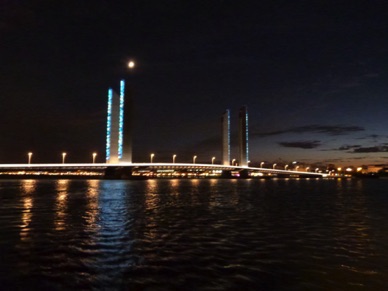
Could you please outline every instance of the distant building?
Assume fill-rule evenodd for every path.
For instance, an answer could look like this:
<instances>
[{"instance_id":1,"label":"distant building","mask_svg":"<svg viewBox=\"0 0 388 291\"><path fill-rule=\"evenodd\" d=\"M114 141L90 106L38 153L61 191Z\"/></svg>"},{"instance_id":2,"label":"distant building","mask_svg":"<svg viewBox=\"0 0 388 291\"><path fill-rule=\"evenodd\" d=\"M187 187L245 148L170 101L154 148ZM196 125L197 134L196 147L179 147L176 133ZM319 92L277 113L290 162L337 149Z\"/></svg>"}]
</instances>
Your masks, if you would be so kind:
<instances>
[{"instance_id":1,"label":"distant building","mask_svg":"<svg viewBox=\"0 0 388 291\"><path fill-rule=\"evenodd\" d=\"M230 110L229 112L228 108L222 116L222 161L223 165L230 165Z\"/></svg>"},{"instance_id":2,"label":"distant building","mask_svg":"<svg viewBox=\"0 0 388 291\"><path fill-rule=\"evenodd\" d=\"M242 166L248 166L249 156L248 135L248 111L246 106L240 107L239 116L238 139L239 151L239 165Z\"/></svg>"},{"instance_id":3,"label":"distant building","mask_svg":"<svg viewBox=\"0 0 388 291\"><path fill-rule=\"evenodd\" d=\"M363 172L368 173L373 173L382 172L386 171L386 167L385 170L382 165L370 165L365 168L367 169L363 169L362 173Z\"/></svg>"}]
</instances>

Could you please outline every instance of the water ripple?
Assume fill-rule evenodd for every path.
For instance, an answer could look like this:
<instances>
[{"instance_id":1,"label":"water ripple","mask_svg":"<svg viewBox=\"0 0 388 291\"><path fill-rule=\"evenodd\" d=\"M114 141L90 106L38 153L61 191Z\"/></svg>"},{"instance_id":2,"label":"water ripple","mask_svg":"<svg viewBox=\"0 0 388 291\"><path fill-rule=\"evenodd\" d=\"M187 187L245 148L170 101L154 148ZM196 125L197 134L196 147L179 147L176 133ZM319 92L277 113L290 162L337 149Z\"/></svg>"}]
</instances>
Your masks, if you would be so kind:
<instances>
[{"instance_id":1,"label":"water ripple","mask_svg":"<svg viewBox=\"0 0 388 291\"><path fill-rule=\"evenodd\" d=\"M66 180L50 181L28 180L0 181L0 284L9 289L57 289L162 290L232 290L244 288L250 290L382 290L388 289L388 252L386 246L388 238L387 189L388 180L374 181L342 180L288 180L161 180L139 181L78 181Z\"/></svg>"}]
</instances>

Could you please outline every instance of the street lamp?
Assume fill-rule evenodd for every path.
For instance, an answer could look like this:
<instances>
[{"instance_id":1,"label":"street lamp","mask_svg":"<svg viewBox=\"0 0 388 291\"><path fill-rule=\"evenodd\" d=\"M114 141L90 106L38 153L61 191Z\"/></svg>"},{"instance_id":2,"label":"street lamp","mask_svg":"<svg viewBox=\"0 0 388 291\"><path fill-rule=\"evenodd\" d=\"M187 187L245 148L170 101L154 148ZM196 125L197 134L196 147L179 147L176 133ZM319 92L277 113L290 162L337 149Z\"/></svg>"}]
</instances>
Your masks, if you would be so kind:
<instances>
[{"instance_id":1,"label":"street lamp","mask_svg":"<svg viewBox=\"0 0 388 291\"><path fill-rule=\"evenodd\" d=\"M307 171L311 168L310 167L306 167L306 172L309 172Z\"/></svg>"},{"instance_id":2,"label":"street lamp","mask_svg":"<svg viewBox=\"0 0 388 291\"><path fill-rule=\"evenodd\" d=\"M296 166L295 169L295 171L297 171L299 167L300 166Z\"/></svg>"},{"instance_id":3,"label":"street lamp","mask_svg":"<svg viewBox=\"0 0 388 291\"><path fill-rule=\"evenodd\" d=\"M150 163L154 163L153 162L154 153L151 153L150 158Z\"/></svg>"},{"instance_id":4,"label":"street lamp","mask_svg":"<svg viewBox=\"0 0 388 291\"><path fill-rule=\"evenodd\" d=\"M233 166L236 159L232 159L232 166Z\"/></svg>"},{"instance_id":5,"label":"street lamp","mask_svg":"<svg viewBox=\"0 0 388 291\"><path fill-rule=\"evenodd\" d=\"M173 163L175 163L175 160L177 155L175 153L173 156Z\"/></svg>"},{"instance_id":6,"label":"street lamp","mask_svg":"<svg viewBox=\"0 0 388 291\"><path fill-rule=\"evenodd\" d=\"M28 155L28 164L32 163L31 162L32 152L29 152Z\"/></svg>"},{"instance_id":7,"label":"street lamp","mask_svg":"<svg viewBox=\"0 0 388 291\"><path fill-rule=\"evenodd\" d=\"M288 166L289 165L285 165L285 170L287 170Z\"/></svg>"},{"instance_id":8,"label":"street lamp","mask_svg":"<svg viewBox=\"0 0 388 291\"><path fill-rule=\"evenodd\" d=\"M62 161L63 165L65 162L65 158L67 154L65 153L67 152L63 152L62 155Z\"/></svg>"},{"instance_id":9,"label":"street lamp","mask_svg":"<svg viewBox=\"0 0 388 291\"><path fill-rule=\"evenodd\" d=\"M215 157L212 157L212 164L214 164Z\"/></svg>"},{"instance_id":10,"label":"street lamp","mask_svg":"<svg viewBox=\"0 0 388 291\"><path fill-rule=\"evenodd\" d=\"M266 162L261 162L260 164L260 168L262 168L265 163Z\"/></svg>"},{"instance_id":11,"label":"street lamp","mask_svg":"<svg viewBox=\"0 0 388 291\"><path fill-rule=\"evenodd\" d=\"M195 156L197 155L193 156L193 163L194 165L197 157L197 156Z\"/></svg>"},{"instance_id":12,"label":"street lamp","mask_svg":"<svg viewBox=\"0 0 388 291\"><path fill-rule=\"evenodd\" d=\"M318 172L319 168L317 168L316 167L315 172Z\"/></svg>"},{"instance_id":13,"label":"street lamp","mask_svg":"<svg viewBox=\"0 0 388 291\"><path fill-rule=\"evenodd\" d=\"M95 162L95 158L96 160L97 153L93 153L92 156L93 165Z\"/></svg>"},{"instance_id":14,"label":"street lamp","mask_svg":"<svg viewBox=\"0 0 388 291\"><path fill-rule=\"evenodd\" d=\"M274 170L277 164L275 162L273 165L273 168Z\"/></svg>"}]
</instances>

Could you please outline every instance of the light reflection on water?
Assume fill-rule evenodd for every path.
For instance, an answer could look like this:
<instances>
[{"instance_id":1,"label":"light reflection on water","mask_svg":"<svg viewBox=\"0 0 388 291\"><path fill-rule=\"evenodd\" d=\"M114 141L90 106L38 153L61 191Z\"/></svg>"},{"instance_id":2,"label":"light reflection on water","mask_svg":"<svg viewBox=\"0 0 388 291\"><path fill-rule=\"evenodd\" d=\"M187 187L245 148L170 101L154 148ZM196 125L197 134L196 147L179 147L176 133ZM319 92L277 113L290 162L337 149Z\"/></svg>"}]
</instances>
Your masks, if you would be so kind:
<instances>
[{"instance_id":1,"label":"light reflection on water","mask_svg":"<svg viewBox=\"0 0 388 291\"><path fill-rule=\"evenodd\" d=\"M55 212L56 216L54 221L55 229L59 231L64 230L65 230L66 226L66 213L67 207L68 189L70 181L70 180L57 180L56 183L56 208Z\"/></svg>"},{"instance_id":2,"label":"light reflection on water","mask_svg":"<svg viewBox=\"0 0 388 291\"><path fill-rule=\"evenodd\" d=\"M28 240L29 236L29 233L31 229L30 222L31 224L32 217L33 199L32 194L35 190L36 185L36 181L34 180L23 180L22 183L22 195L23 205L22 216L21 221L22 219L22 224L20 227L20 236L21 240Z\"/></svg>"},{"instance_id":3,"label":"light reflection on water","mask_svg":"<svg viewBox=\"0 0 388 291\"><path fill-rule=\"evenodd\" d=\"M0 283L11 289L17 287L52 289L84 288L111 289L189 289L196 290L245 288L249 290L308 290L312 289L331 290L382 290L387 287L388 263L388 215L386 211L388 180L336 180L290 179L258 180L175 179L169 180L125 181L90 180L26 180L0 181L0 255Z\"/></svg>"},{"instance_id":4,"label":"light reflection on water","mask_svg":"<svg viewBox=\"0 0 388 291\"><path fill-rule=\"evenodd\" d=\"M97 220L99 212L99 190L100 180L87 180L87 186L86 197L87 205L86 209L84 216L85 221L86 221L85 225L86 231L93 231L96 229L97 225Z\"/></svg>"}]
</instances>

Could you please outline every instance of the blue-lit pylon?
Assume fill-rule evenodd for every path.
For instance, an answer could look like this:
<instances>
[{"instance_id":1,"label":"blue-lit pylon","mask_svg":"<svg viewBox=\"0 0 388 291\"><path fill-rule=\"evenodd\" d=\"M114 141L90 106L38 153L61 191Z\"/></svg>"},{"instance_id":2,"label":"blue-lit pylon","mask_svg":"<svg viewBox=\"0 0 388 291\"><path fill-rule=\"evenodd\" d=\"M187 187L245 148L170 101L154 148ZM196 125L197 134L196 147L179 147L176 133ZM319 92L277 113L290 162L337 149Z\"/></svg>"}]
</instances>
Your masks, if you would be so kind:
<instances>
[{"instance_id":1,"label":"blue-lit pylon","mask_svg":"<svg viewBox=\"0 0 388 291\"><path fill-rule=\"evenodd\" d=\"M112 109L113 95L113 91L114 90L110 89L108 91L108 97L107 116L107 124L106 143L106 159L108 162L110 158L111 144L111 137L112 117Z\"/></svg>"},{"instance_id":2,"label":"blue-lit pylon","mask_svg":"<svg viewBox=\"0 0 388 291\"><path fill-rule=\"evenodd\" d=\"M123 155L123 140L124 120L124 98L125 84L124 80L121 80L120 83L120 93L119 112L119 128L118 147L118 158L121 159Z\"/></svg>"},{"instance_id":3,"label":"blue-lit pylon","mask_svg":"<svg viewBox=\"0 0 388 291\"><path fill-rule=\"evenodd\" d=\"M248 112L246 108L245 115L245 136L246 152L246 162L247 164L245 165L248 165L249 159L249 138L248 134L249 136L248 123Z\"/></svg>"}]
</instances>

